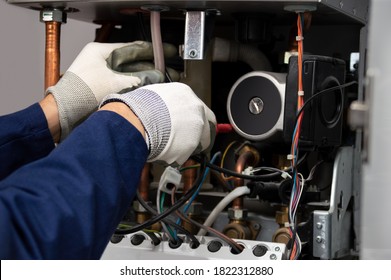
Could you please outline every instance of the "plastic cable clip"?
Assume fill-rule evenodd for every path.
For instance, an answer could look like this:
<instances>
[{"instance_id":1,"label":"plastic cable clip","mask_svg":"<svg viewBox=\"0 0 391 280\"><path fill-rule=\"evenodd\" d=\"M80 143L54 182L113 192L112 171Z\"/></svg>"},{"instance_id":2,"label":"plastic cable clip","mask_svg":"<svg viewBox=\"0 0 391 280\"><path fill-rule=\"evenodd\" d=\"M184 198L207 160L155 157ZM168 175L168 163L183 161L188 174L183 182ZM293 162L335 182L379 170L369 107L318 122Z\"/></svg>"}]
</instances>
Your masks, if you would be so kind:
<instances>
[{"instance_id":1,"label":"plastic cable clip","mask_svg":"<svg viewBox=\"0 0 391 280\"><path fill-rule=\"evenodd\" d=\"M304 37L302 36L296 36L296 41L303 41L304 39Z\"/></svg>"},{"instance_id":2,"label":"plastic cable clip","mask_svg":"<svg viewBox=\"0 0 391 280\"><path fill-rule=\"evenodd\" d=\"M298 91L298 96L304 96L304 91Z\"/></svg>"},{"instance_id":3,"label":"plastic cable clip","mask_svg":"<svg viewBox=\"0 0 391 280\"><path fill-rule=\"evenodd\" d=\"M286 222L284 223L284 227L290 228L294 226L292 223Z\"/></svg>"},{"instance_id":4,"label":"plastic cable clip","mask_svg":"<svg viewBox=\"0 0 391 280\"><path fill-rule=\"evenodd\" d=\"M288 154L287 157L288 160L292 160L296 158L294 155L290 154Z\"/></svg>"},{"instance_id":5,"label":"plastic cable clip","mask_svg":"<svg viewBox=\"0 0 391 280\"><path fill-rule=\"evenodd\" d=\"M283 172L282 171L281 176L283 179L290 178L291 179L292 178L287 172Z\"/></svg>"}]
</instances>

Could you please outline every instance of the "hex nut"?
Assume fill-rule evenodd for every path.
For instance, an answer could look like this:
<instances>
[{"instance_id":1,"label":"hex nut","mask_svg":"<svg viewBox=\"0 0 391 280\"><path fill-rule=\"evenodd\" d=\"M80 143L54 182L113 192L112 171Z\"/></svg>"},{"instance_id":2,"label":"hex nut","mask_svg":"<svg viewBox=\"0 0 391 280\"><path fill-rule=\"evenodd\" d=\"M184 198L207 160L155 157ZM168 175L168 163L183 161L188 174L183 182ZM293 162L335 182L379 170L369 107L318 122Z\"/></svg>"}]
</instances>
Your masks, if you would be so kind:
<instances>
[{"instance_id":1,"label":"hex nut","mask_svg":"<svg viewBox=\"0 0 391 280\"><path fill-rule=\"evenodd\" d=\"M246 209L239 209L229 208L228 211L228 217L232 220L242 220L247 218L248 214L248 210Z\"/></svg>"},{"instance_id":2,"label":"hex nut","mask_svg":"<svg viewBox=\"0 0 391 280\"><path fill-rule=\"evenodd\" d=\"M66 23L67 19L67 13L61 10L57 9L45 9L40 12L40 18L41 22L55 22Z\"/></svg>"}]
</instances>

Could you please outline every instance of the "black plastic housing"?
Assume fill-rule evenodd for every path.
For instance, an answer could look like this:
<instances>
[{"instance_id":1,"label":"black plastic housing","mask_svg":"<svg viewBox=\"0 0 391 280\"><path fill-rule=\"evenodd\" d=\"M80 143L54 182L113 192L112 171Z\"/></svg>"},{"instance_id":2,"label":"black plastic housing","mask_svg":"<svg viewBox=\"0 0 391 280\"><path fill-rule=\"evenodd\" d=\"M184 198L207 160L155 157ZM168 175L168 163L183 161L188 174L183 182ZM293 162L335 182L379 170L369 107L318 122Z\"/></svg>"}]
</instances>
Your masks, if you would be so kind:
<instances>
[{"instance_id":1,"label":"black plastic housing","mask_svg":"<svg viewBox=\"0 0 391 280\"><path fill-rule=\"evenodd\" d=\"M305 107L299 142L299 146L318 147L331 147L341 145L344 101L343 89L337 89L322 94L315 98ZM315 94L325 89L344 84L346 72L345 63L343 60L324 56L306 55L303 58L303 77L304 101L306 101ZM284 130L283 128L284 139L287 143L291 143L297 114L298 78L298 61L297 56L292 56L289 61L289 65L287 77L285 102L284 117Z\"/></svg>"}]
</instances>

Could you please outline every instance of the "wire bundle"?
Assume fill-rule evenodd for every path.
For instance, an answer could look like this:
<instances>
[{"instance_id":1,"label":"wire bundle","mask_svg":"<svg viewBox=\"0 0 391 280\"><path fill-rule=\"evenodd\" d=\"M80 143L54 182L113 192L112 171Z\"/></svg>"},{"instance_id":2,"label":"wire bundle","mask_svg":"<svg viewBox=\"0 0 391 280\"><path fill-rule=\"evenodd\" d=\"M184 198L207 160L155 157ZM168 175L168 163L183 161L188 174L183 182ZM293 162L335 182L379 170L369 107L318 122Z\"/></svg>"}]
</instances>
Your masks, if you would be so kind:
<instances>
[{"instance_id":1,"label":"wire bundle","mask_svg":"<svg viewBox=\"0 0 391 280\"><path fill-rule=\"evenodd\" d=\"M301 242L296 230L296 212L303 190L305 181L302 175L297 170L297 161L299 154L299 147L298 147L304 111L300 109L303 107L304 103L303 74L302 70L303 66L303 27L303 20L302 13L298 13L297 20L297 27L298 33L296 39L298 43L298 92L297 111L300 112L298 116L292 138L291 153L289 156L291 163L293 174L293 183L289 208L289 220L290 234L292 242L292 247L290 255L290 259L297 259L301 251Z\"/></svg>"}]
</instances>

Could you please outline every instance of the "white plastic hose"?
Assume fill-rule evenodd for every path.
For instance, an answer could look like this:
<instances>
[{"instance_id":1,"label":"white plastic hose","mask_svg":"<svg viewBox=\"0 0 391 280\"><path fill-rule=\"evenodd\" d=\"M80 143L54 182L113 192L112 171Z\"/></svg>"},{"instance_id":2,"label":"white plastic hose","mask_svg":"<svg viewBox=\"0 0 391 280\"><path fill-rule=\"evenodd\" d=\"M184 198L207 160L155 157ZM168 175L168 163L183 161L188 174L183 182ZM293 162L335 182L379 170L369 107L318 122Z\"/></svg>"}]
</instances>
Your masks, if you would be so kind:
<instances>
[{"instance_id":1,"label":"white plastic hose","mask_svg":"<svg viewBox=\"0 0 391 280\"><path fill-rule=\"evenodd\" d=\"M214 222L218 216L225 208L229 203L231 203L234 199L239 197L250 193L250 189L246 186L241 186L243 187L237 187L221 200L209 215L205 222L204 223L205 226L210 227ZM197 235L202 236L206 234L206 230L200 229Z\"/></svg>"}]
</instances>

